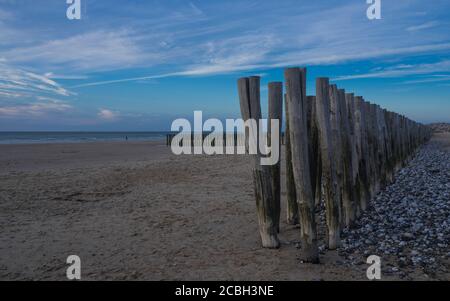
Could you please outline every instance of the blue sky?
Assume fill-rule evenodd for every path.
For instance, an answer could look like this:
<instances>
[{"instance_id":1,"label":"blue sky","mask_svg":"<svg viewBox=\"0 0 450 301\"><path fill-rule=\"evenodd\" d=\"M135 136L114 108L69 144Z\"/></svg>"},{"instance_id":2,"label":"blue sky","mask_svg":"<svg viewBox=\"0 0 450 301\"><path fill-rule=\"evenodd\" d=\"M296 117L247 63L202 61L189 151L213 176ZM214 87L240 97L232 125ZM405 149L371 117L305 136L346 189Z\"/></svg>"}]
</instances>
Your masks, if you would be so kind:
<instances>
[{"instance_id":1,"label":"blue sky","mask_svg":"<svg viewBox=\"0 0 450 301\"><path fill-rule=\"evenodd\" d=\"M339 87L421 122L450 121L450 2L446 0L382 0L382 20L368 20L366 0L291 1L237 0L148 1L140 0L82 0L82 20L67 20L65 0L0 0L0 130L169 130L173 119L192 116L194 110L204 110L204 117L235 118L240 116L236 85L237 78L249 75L262 75L262 108L267 106L267 82L283 80L283 67L306 66L308 70L308 94L315 95L314 78L321 76L330 77Z\"/></svg>"}]
</instances>

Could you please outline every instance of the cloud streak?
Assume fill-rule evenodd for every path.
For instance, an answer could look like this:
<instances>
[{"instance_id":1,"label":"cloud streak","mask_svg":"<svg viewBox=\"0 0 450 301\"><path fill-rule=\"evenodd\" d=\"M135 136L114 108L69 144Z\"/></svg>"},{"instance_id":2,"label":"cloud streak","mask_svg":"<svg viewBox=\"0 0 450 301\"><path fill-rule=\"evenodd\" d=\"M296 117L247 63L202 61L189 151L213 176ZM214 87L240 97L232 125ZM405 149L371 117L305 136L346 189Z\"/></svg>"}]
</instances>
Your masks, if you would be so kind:
<instances>
[{"instance_id":1,"label":"cloud streak","mask_svg":"<svg viewBox=\"0 0 450 301\"><path fill-rule=\"evenodd\" d=\"M406 30L410 32L432 28L438 25L438 22L434 21L430 21L432 22L427 22L422 24L408 27Z\"/></svg>"},{"instance_id":2,"label":"cloud streak","mask_svg":"<svg viewBox=\"0 0 450 301\"><path fill-rule=\"evenodd\" d=\"M404 81L403 84L414 84L429 83L433 83L446 81L450 81L450 75L435 75L434 77L421 79L416 80Z\"/></svg>"},{"instance_id":3,"label":"cloud streak","mask_svg":"<svg viewBox=\"0 0 450 301\"><path fill-rule=\"evenodd\" d=\"M19 105L11 106L0 106L0 116L42 116L48 114L48 113L63 112L67 111L73 108L71 105L60 101L50 101L46 102L38 102Z\"/></svg>"},{"instance_id":4,"label":"cloud streak","mask_svg":"<svg viewBox=\"0 0 450 301\"><path fill-rule=\"evenodd\" d=\"M394 55L427 53L437 51L450 50L450 43L443 44L425 45L397 49L377 50L364 53L352 54L329 55L315 56L302 55L302 53L288 57L286 55L283 60L279 61L275 58L275 61L268 60L264 63L256 61L254 64L241 64L247 57L251 57L250 53L239 58L224 59L208 64L192 66L184 71L138 77L124 78L113 80L88 82L70 87L73 88L78 88L113 84L151 79L157 79L170 77L191 76L202 76L224 74L240 71L246 71L282 67L292 65L325 65L342 63L366 59L372 59ZM377 72L358 75L349 75L336 78L335 80L347 80L361 78L391 77L414 74L423 74L433 72L448 71L448 61L444 61L439 63L419 65L419 69L414 71L410 70L403 70L409 66L401 65L392 70L385 70L381 72ZM253 61L253 58L248 61Z\"/></svg>"},{"instance_id":5,"label":"cloud streak","mask_svg":"<svg viewBox=\"0 0 450 301\"><path fill-rule=\"evenodd\" d=\"M396 17L378 23L370 22L365 17L366 4L343 1L331 6L328 1L318 1L314 4L288 0L281 5L266 1L187 2L174 10L171 6L156 2L151 6L142 4L133 9L125 5L97 5L97 11L90 11L90 15L96 14L82 32L66 36L58 32L58 37L43 42L17 46L0 52L0 56L15 64L25 64L38 68L43 64L52 71L81 71L91 73L133 68L152 68L150 78L172 74L176 76L203 75L285 66L296 64L330 64L393 55L412 55L418 53L448 50L448 41L442 40L441 36L422 34L421 29L436 28L437 22L425 22L419 25L409 24L408 31L417 31L415 36L404 35L404 29L398 25L406 22L402 18L405 8L402 3L386 3L384 9ZM113 13L121 22L112 24L107 18L108 12ZM413 1L410 8L420 11L421 5ZM124 13L117 8L122 6ZM104 9L104 14L97 13ZM149 18L138 18L145 15Z\"/></svg>"},{"instance_id":6,"label":"cloud streak","mask_svg":"<svg viewBox=\"0 0 450 301\"><path fill-rule=\"evenodd\" d=\"M65 70L87 70L96 71L123 68L127 66L135 65L143 59L143 54L132 37L133 33L126 30L114 31L97 30L99 31L84 33L61 39L50 40L40 44L27 47L19 47L0 53L10 63L33 65L37 65L41 62L45 62L47 68L55 69L59 69L58 66L63 65Z\"/></svg>"},{"instance_id":7,"label":"cloud streak","mask_svg":"<svg viewBox=\"0 0 450 301\"><path fill-rule=\"evenodd\" d=\"M380 71L373 72L361 74L340 76L333 79L333 81L342 81L359 79L378 78L384 78L401 77L414 75L429 74L440 72L450 72L450 60L445 60L435 63L425 64L421 64L413 65L406 67L402 65L395 67L386 68Z\"/></svg>"},{"instance_id":8,"label":"cloud streak","mask_svg":"<svg viewBox=\"0 0 450 301\"><path fill-rule=\"evenodd\" d=\"M66 96L73 95L73 92L69 91L53 80L44 75L42 75L11 66L5 63L0 63L0 88L7 92L11 93L20 94L24 96L28 96L40 93L50 94L62 96Z\"/></svg>"}]
</instances>

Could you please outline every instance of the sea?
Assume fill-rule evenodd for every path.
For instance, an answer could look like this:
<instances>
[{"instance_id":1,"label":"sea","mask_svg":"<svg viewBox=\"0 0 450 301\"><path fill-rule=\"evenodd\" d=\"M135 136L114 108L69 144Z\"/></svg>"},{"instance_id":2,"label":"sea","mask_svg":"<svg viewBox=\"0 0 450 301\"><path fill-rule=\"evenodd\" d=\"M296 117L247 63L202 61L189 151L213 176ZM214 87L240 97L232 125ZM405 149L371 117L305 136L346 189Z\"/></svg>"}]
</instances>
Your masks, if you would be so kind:
<instances>
[{"instance_id":1,"label":"sea","mask_svg":"<svg viewBox=\"0 0 450 301\"><path fill-rule=\"evenodd\" d=\"M26 144L59 143L74 143L103 141L151 141L164 140L166 136L169 132L0 132L0 144Z\"/></svg>"}]
</instances>

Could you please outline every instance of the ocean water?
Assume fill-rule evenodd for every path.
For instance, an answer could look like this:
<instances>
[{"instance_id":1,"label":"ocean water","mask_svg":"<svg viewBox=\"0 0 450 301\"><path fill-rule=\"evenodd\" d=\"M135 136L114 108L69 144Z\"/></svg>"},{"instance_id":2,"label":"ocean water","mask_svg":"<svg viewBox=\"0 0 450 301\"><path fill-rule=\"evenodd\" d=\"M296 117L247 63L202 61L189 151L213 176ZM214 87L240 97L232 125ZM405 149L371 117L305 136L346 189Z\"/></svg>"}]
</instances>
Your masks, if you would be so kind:
<instances>
[{"instance_id":1,"label":"ocean water","mask_svg":"<svg viewBox=\"0 0 450 301\"><path fill-rule=\"evenodd\" d=\"M107 141L131 141L149 141L164 140L166 136L169 132L0 132L0 144L18 144L41 143L75 143L84 142Z\"/></svg>"}]
</instances>

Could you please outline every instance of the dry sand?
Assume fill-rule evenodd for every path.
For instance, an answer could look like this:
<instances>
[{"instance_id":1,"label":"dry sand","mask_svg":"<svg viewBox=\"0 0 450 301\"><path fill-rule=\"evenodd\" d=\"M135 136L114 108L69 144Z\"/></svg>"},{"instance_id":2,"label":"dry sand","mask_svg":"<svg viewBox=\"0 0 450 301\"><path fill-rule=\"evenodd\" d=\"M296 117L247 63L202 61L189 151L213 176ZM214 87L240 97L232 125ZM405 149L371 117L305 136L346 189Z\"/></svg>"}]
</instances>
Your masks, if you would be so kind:
<instances>
[{"instance_id":1,"label":"dry sand","mask_svg":"<svg viewBox=\"0 0 450 301\"><path fill-rule=\"evenodd\" d=\"M297 259L298 250L295 245L298 240L298 228L286 225L283 213L281 233L282 245L278 250L261 249L259 241L249 159L244 156L174 156L162 142L119 142L105 143L26 145L0 145L0 280L30 279L37 280L65 280L67 255L76 254L81 258L83 280L300 280L366 280L366 264L345 268L335 250L321 256L322 263L318 265L302 264ZM282 208L285 213L285 191L283 186ZM387 276L382 279L397 280L396 276ZM427 279L418 272L417 279Z\"/></svg>"}]
</instances>

